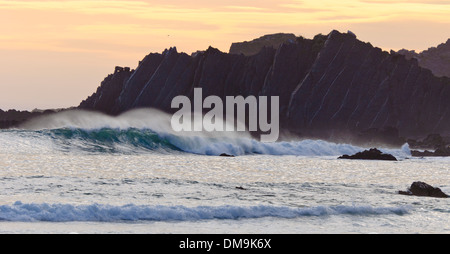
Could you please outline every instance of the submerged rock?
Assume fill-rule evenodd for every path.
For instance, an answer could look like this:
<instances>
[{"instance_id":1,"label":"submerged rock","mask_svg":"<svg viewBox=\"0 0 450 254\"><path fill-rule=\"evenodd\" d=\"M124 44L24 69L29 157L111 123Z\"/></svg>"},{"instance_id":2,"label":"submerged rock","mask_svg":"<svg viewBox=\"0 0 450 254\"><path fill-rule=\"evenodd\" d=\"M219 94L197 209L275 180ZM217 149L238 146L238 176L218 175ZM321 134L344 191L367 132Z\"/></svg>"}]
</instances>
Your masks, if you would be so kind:
<instances>
[{"instance_id":1,"label":"submerged rock","mask_svg":"<svg viewBox=\"0 0 450 254\"><path fill-rule=\"evenodd\" d=\"M218 156L227 157L236 157L234 155L226 154L227 153L223 153Z\"/></svg>"},{"instance_id":2,"label":"submerged rock","mask_svg":"<svg viewBox=\"0 0 450 254\"><path fill-rule=\"evenodd\" d=\"M426 183L418 181L419 182L413 182L409 189L406 191L399 191L399 194L405 195L424 196L440 198L447 198L450 196L442 192L440 188L436 188Z\"/></svg>"},{"instance_id":3,"label":"submerged rock","mask_svg":"<svg viewBox=\"0 0 450 254\"><path fill-rule=\"evenodd\" d=\"M371 148L373 149L362 151L364 152L359 152L351 156L347 155L340 156L338 159L355 159L374 160L388 160L397 161L397 160L393 155L389 154L382 153L382 152L375 148Z\"/></svg>"}]
</instances>

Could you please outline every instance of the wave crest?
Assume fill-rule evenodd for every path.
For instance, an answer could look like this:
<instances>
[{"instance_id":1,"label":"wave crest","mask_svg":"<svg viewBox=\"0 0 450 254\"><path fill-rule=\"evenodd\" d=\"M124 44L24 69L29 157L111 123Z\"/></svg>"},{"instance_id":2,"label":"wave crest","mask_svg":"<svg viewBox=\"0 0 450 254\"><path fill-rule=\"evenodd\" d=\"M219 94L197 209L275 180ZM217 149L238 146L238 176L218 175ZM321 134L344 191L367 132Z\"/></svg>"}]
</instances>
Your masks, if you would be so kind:
<instances>
[{"instance_id":1,"label":"wave crest","mask_svg":"<svg viewBox=\"0 0 450 254\"><path fill-rule=\"evenodd\" d=\"M406 207L382 207L360 206L322 206L307 208L301 208L270 206L261 205L259 206L233 206L229 205L219 206L199 206L195 207L177 206L164 206L160 205L154 206L137 205L129 204L121 206L103 205L98 204L86 205L54 204L35 204L31 203L25 204L18 201L11 205L4 205L0 206L0 220L11 221L45 221L58 222L81 221L107 222L118 221L192 221L217 219L222 220L230 220L256 218L270 217L285 218L289 219L308 216L358 215L361 216L384 215L388 214L397 215L403 215L409 213L410 209Z\"/></svg>"},{"instance_id":2,"label":"wave crest","mask_svg":"<svg viewBox=\"0 0 450 254\"><path fill-rule=\"evenodd\" d=\"M5 146L14 148L19 137L22 141L21 152L31 149L47 150L50 142L57 149L64 151L71 151L121 153L130 153L156 151L173 152L184 152L205 155L219 155L223 153L235 155L257 154L276 155L319 156L339 156L345 154L352 154L368 149L348 144L340 144L319 140L284 141L269 143L261 142L251 137L248 132L173 132L170 123L170 115L156 110L148 109L140 109L127 112L119 116L115 117L93 112L79 111L68 111L37 118L23 125L20 130L10 130L5 138L4 133L0 133L0 140ZM379 149L395 156L404 158L411 155L408 145L406 144L400 149Z\"/></svg>"}]
</instances>

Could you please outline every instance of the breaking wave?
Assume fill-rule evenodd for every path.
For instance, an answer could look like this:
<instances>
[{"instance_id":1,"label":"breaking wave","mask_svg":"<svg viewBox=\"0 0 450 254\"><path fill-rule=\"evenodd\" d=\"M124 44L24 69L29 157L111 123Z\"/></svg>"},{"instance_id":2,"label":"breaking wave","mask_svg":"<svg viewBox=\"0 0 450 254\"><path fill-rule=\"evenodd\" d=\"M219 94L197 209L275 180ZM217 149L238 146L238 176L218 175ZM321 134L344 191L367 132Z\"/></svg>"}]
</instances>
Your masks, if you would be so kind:
<instances>
[{"instance_id":1,"label":"breaking wave","mask_svg":"<svg viewBox=\"0 0 450 254\"><path fill-rule=\"evenodd\" d=\"M322 156L339 156L343 154L353 154L368 148L360 147L348 144L341 144L318 140L287 141L268 143L261 142L253 138L246 132L173 132L170 123L170 116L159 111L147 109L141 109L128 112L117 117L113 117L98 113L82 111L69 111L35 119L23 125L20 129L0 131L0 140L6 149L19 149L22 153L28 150L36 150L43 151L55 149L67 152L80 151L84 152L117 153L162 152L170 153L183 152L205 155L219 155L223 153L235 155L260 154L273 155ZM378 149L392 154L397 157L410 157L409 147L406 143L401 149Z\"/></svg>"},{"instance_id":2,"label":"breaking wave","mask_svg":"<svg viewBox=\"0 0 450 254\"><path fill-rule=\"evenodd\" d=\"M307 208L300 208L269 206L260 205L247 207L226 205L222 206L199 206L195 207L177 206L165 206L159 205L155 206L137 205L129 204L121 206L102 205L98 204L86 205L54 204L35 204L31 203L25 204L18 201L11 205L4 205L0 206L0 220L9 221L40 221L59 222L82 221L103 222L126 221L187 221L210 220L214 219L223 220L230 220L272 217L292 219L293 218L312 216L320 217L322 216L345 215L371 216L378 215L403 215L409 213L410 208L404 207L383 207L361 206L322 206Z\"/></svg>"}]
</instances>

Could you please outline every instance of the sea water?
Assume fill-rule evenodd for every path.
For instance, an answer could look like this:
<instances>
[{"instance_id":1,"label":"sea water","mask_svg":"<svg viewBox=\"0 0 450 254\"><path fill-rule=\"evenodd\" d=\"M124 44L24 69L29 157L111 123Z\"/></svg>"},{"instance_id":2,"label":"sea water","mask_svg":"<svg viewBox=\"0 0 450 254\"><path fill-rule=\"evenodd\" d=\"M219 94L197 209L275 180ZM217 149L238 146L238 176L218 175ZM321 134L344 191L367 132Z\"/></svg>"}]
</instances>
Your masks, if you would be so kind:
<instances>
[{"instance_id":1,"label":"sea water","mask_svg":"<svg viewBox=\"0 0 450 254\"><path fill-rule=\"evenodd\" d=\"M115 118L83 112L72 112L41 120L17 129L0 131L0 233L245 233L424 233L450 233L450 199L398 195L398 191L407 189L413 181L424 181L450 194L450 158L412 158L407 144L399 148L379 148L396 156L399 161L337 160L341 154L351 154L369 148L316 140L302 140L271 143L262 143L248 136L234 136L182 135L168 131L161 121L145 121L133 114L123 117ZM220 157L221 153L232 154L236 157Z\"/></svg>"}]
</instances>

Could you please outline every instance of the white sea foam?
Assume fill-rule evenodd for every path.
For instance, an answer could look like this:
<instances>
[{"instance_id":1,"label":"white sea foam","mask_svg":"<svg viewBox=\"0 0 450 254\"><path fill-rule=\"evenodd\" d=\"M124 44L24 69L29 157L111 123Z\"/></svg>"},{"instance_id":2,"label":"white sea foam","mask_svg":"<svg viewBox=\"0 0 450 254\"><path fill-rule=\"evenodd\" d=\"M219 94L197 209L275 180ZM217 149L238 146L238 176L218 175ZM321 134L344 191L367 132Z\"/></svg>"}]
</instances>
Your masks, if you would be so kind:
<instances>
[{"instance_id":1,"label":"white sea foam","mask_svg":"<svg viewBox=\"0 0 450 254\"><path fill-rule=\"evenodd\" d=\"M109 129L108 130L88 131L81 130L48 131L0 131L1 153L12 153L16 152L21 154L32 153L51 153L57 151L107 152L122 153L147 152L151 150L157 151L160 147L166 152L172 149L185 152L203 155L219 155L223 153L238 155L258 154L273 155L316 156L339 156L345 154L354 154L369 148L356 146L349 144L342 144L319 140L286 141L269 143L260 142L252 138L232 136L210 137L201 135L195 136L187 136L171 134L163 132L143 131L132 130L128 131L117 131ZM406 143L401 149L392 149L378 148L384 152L389 153L399 158L411 157L409 147Z\"/></svg>"},{"instance_id":2,"label":"white sea foam","mask_svg":"<svg viewBox=\"0 0 450 254\"><path fill-rule=\"evenodd\" d=\"M121 206L117 206L94 204L90 205L48 204L45 203L37 204L30 203L26 204L18 201L11 205L4 205L0 206L0 220L11 221L44 221L57 222L80 221L110 222L117 221L192 221L217 219L222 220L232 220L250 218L277 217L278 218L294 218L310 216L357 215L362 216L385 215L403 215L409 213L411 209L407 207L382 207L360 206L321 206L306 208L282 207L260 205L247 207L227 205L223 206L199 206L195 207L177 206L152 206L136 205L130 204Z\"/></svg>"},{"instance_id":3,"label":"white sea foam","mask_svg":"<svg viewBox=\"0 0 450 254\"><path fill-rule=\"evenodd\" d=\"M76 110L58 113L33 119L22 126L20 130L0 132L0 140L10 153L17 147L23 153L30 149L44 151L63 145L64 151L81 149L83 151L92 152L91 148L105 148L104 151L125 152L147 150L171 144L170 149L175 147L184 152L206 155L219 155L223 153L235 155L258 154L279 155L314 156L339 156L345 154L353 154L369 148L346 144L342 144L318 140L306 140L271 142L261 142L251 137L249 133L245 132L176 132L171 129L170 122L170 115L154 109L136 109L115 117L100 113ZM398 149L387 149L378 147L381 151L392 154L397 157L403 158L411 156L410 147L406 144ZM137 138L134 133L126 133L129 129L146 130ZM104 137L106 135L118 135L104 142L104 140L95 140L97 136ZM75 131L71 133L55 135L56 131L62 129ZM89 135L89 132L99 132L105 129L111 130L100 135ZM88 135L80 135L80 129ZM143 139L141 144L136 142ZM161 142L153 145L149 143Z\"/></svg>"},{"instance_id":4,"label":"white sea foam","mask_svg":"<svg viewBox=\"0 0 450 254\"><path fill-rule=\"evenodd\" d=\"M320 140L315 140L287 141L268 143L260 142L254 139L248 138L232 138L224 137L211 139L199 136L195 137L171 136L165 136L170 142L184 151L198 154L217 155L224 153L235 155L255 154L278 155L314 156L339 156L345 154L353 154L369 148L361 147L349 144L344 144L336 143ZM392 149L380 148L381 151L389 153L397 157L404 158L411 155L408 144L404 144L401 149Z\"/></svg>"}]
</instances>

